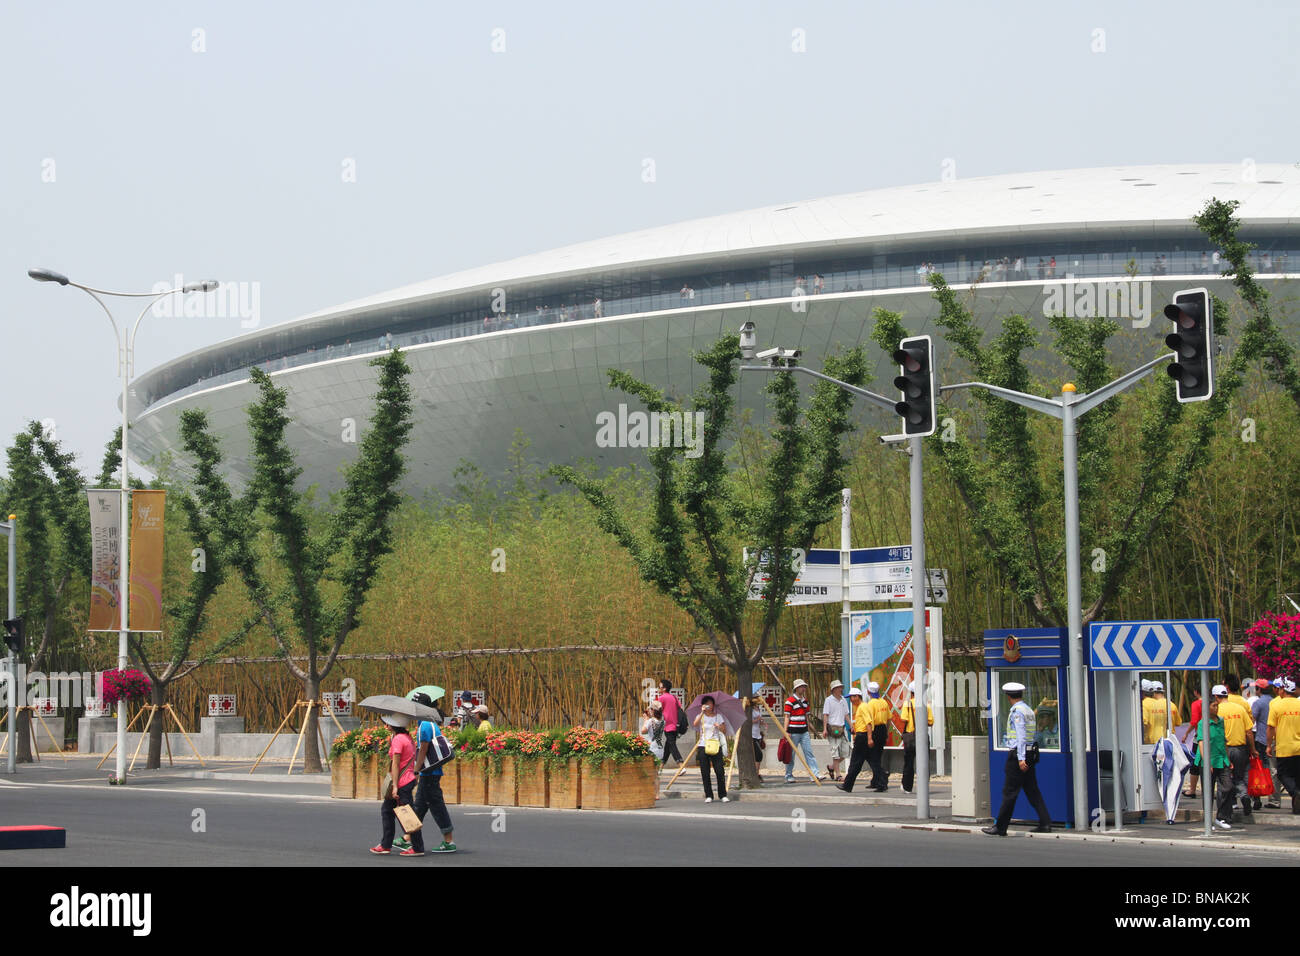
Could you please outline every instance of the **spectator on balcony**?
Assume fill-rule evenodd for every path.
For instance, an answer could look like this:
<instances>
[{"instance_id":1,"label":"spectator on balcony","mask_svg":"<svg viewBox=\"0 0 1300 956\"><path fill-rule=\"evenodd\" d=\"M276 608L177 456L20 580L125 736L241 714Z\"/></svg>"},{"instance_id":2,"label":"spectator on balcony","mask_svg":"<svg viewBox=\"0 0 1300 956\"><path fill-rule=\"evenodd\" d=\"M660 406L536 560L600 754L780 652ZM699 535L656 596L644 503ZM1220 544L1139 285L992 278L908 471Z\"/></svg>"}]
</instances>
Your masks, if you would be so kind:
<instances>
[{"instance_id":1,"label":"spectator on balcony","mask_svg":"<svg viewBox=\"0 0 1300 956\"><path fill-rule=\"evenodd\" d=\"M602 299L598 297L595 300L593 304L593 312L595 318L603 318L603 303Z\"/></svg>"}]
</instances>

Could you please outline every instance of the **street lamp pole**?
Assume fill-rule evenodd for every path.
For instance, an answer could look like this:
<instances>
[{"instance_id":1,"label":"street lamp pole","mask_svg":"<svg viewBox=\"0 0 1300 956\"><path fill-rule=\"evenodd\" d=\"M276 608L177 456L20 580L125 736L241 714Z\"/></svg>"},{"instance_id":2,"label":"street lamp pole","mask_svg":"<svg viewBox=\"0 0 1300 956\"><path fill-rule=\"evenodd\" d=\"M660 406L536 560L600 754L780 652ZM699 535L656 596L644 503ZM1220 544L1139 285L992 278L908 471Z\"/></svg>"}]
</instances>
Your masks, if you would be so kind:
<instances>
[{"instance_id":1,"label":"street lamp pole","mask_svg":"<svg viewBox=\"0 0 1300 956\"><path fill-rule=\"evenodd\" d=\"M1082 832L1088 828L1086 760L1086 681L1081 626L1081 546L1078 506L1078 471L1076 422L1078 417L1135 385L1159 364L1172 358L1175 353L1166 353L1091 393L1077 395L1076 387L1070 383L1063 385L1061 399L1050 399L980 382L968 382L939 387L940 394L976 386L1010 401L1062 420L1067 591L1069 713L1074 827Z\"/></svg>"},{"instance_id":2,"label":"street lamp pole","mask_svg":"<svg viewBox=\"0 0 1300 956\"><path fill-rule=\"evenodd\" d=\"M122 415L121 438L119 566L119 624L118 670L125 670L129 662L129 536L128 387L134 368L135 341L142 320L158 299L179 292L207 292L218 287L219 282L208 280L158 292L136 293L106 291L73 282L62 274L45 269L32 269L27 272L33 280L74 286L88 293L103 309L113 327L118 346L118 364L121 381L121 405ZM144 298L148 300L130 329L120 328L101 295L126 298ZM118 707L115 776L119 783L124 783L126 775L126 707Z\"/></svg>"}]
</instances>

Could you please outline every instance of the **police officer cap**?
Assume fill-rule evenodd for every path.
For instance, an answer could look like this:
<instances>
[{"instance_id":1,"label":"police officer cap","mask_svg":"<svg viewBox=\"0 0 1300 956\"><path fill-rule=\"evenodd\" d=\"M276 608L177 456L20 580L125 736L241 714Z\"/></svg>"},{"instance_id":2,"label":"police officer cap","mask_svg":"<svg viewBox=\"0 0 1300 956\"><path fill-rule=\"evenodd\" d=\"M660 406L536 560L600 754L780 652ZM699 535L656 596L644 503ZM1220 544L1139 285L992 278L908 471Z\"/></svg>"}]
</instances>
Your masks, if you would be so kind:
<instances>
[{"instance_id":1,"label":"police officer cap","mask_svg":"<svg viewBox=\"0 0 1300 956\"><path fill-rule=\"evenodd\" d=\"M1025 685L1017 682L1009 682L1002 685L1002 691L1009 693L1022 693L1026 690Z\"/></svg>"}]
</instances>

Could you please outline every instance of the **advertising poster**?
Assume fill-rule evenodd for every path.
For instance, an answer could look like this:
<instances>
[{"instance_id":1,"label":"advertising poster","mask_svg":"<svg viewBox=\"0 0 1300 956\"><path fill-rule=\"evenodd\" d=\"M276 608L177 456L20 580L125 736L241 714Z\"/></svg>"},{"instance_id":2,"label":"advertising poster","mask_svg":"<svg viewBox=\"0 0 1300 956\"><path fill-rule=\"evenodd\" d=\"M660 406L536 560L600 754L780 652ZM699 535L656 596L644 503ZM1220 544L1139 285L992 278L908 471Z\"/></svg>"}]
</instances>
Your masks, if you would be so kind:
<instances>
[{"instance_id":1,"label":"advertising poster","mask_svg":"<svg viewBox=\"0 0 1300 956\"><path fill-rule=\"evenodd\" d=\"M927 664L932 692L929 703L934 713L932 747L943 750L943 690L941 609L926 608L928 642L914 643L912 632L913 611L909 610L855 611L850 614L847 644L843 654L843 679L848 686L856 685L864 689L873 680L880 685L882 697L890 704L892 712L887 746L901 746L903 722L899 712L909 696L908 687L914 678L915 654L928 652Z\"/></svg>"},{"instance_id":2,"label":"advertising poster","mask_svg":"<svg viewBox=\"0 0 1300 956\"><path fill-rule=\"evenodd\" d=\"M89 631L118 631L121 625L119 605L120 517L120 490L93 489L88 492L90 516L92 560Z\"/></svg>"},{"instance_id":3,"label":"advertising poster","mask_svg":"<svg viewBox=\"0 0 1300 956\"><path fill-rule=\"evenodd\" d=\"M138 632L161 632L162 616L163 545L164 508L166 492L161 490L134 490L132 494L132 505L130 551L130 613L129 617L131 630Z\"/></svg>"}]
</instances>

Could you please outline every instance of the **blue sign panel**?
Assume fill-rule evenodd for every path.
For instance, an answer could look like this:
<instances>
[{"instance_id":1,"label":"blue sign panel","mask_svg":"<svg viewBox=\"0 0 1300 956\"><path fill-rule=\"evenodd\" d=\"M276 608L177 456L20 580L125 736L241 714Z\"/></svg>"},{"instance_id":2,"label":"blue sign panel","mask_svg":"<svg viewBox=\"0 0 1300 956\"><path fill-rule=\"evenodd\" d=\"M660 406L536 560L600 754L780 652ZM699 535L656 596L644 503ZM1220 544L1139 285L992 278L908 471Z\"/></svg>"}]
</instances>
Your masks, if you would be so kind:
<instances>
[{"instance_id":1,"label":"blue sign panel","mask_svg":"<svg viewBox=\"0 0 1300 956\"><path fill-rule=\"evenodd\" d=\"M1220 622L1216 620L1179 620L1175 621L1142 621L1094 622L1089 625L1090 668L1103 671L1161 669L1213 670L1220 669Z\"/></svg>"}]
</instances>

